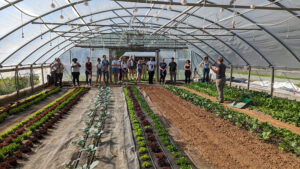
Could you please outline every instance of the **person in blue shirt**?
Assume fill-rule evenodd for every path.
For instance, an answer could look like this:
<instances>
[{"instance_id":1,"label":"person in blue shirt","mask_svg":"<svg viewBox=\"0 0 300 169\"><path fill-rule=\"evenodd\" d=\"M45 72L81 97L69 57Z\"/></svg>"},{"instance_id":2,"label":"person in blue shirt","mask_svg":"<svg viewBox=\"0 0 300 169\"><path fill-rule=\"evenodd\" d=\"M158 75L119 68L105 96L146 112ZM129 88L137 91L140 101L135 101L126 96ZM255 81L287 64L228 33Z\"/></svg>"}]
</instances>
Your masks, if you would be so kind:
<instances>
[{"instance_id":1,"label":"person in blue shirt","mask_svg":"<svg viewBox=\"0 0 300 169\"><path fill-rule=\"evenodd\" d=\"M167 70L167 64L165 62L164 58L163 58L159 66L160 70L160 84L165 84L165 78L167 74L166 68Z\"/></svg>"},{"instance_id":2,"label":"person in blue shirt","mask_svg":"<svg viewBox=\"0 0 300 169\"><path fill-rule=\"evenodd\" d=\"M106 58L106 55L103 55L102 66L103 80L107 85L108 83L108 72L109 68L108 70L109 66L109 62Z\"/></svg>"},{"instance_id":3,"label":"person in blue shirt","mask_svg":"<svg viewBox=\"0 0 300 169\"><path fill-rule=\"evenodd\" d=\"M204 68L203 69L203 75L202 82L209 82L209 76L210 68L208 68L212 65L211 64L209 61L208 56L205 56L202 62L200 63L200 67Z\"/></svg>"}]
</instances>

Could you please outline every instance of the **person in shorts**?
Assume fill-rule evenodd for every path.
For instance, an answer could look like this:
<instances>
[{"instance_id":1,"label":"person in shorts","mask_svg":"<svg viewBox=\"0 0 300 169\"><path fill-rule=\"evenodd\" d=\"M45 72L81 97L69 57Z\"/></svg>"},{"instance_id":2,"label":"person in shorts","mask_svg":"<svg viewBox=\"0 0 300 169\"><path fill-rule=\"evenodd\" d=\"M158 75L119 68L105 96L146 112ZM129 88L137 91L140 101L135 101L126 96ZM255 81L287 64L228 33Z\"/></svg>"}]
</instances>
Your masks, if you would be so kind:
<instances>
[{"instance_id":1,"label":"person in shorts","mask_svg":"<svg viewBox=\"0 0 300 169\"><path fill-rule=\"evenodd\" d=\"M118 81L118 76L120 72L120 67L121 65L120 64L117 56L115 56L113 61L112 62L112 71L114 78L114 83L116 84Z\"/></svg>"},{"instance_id":2,"label":"person in shorts","mask_svg":"<svg viewBox=\"0 0 300 169\"><path fill-rule=\"evenodd\" d=\"M85 65L86 82L86 86L92 86L92 62L90 61L90 57L87 57L87 59Z\"/></svg>"},{"instance_id":3,"label":"person in shorts","mask_svg":"<svg viewBox=\"0 0 300 169\"><path fill-rule=\"evenodd\" d=\"M133 55L129 56L129 58L127 62L128 66L129 79L132 80L134 80L135 68L135 61L133 56L131 56Z\"/></svg>"},{"instance_id":4,"label":"person in shorts","mask_svg":"<svg viewBox=\"0 0 300 169\"><path fill-rule=\"evenodd\" d=\"M100 57L99 59L98 57L97 62L96 68L97 72L96 85L98 85L98 81L100 85L101 83L102 71L103 67L101 61Z\"/></svg>"},{"instance_id":5,"label":"person in shorts","mask_svg":"<svg viewBox=\"0 0 300 169\"><path fill-rule=\"evenodd\" d=\"M159 67L160 69L160 84L165 84L165 78L167 74L166 68L167 70L167 64L165 62L164 58L163 58L159 66L161 67Z\"/></svg>"},{"instance_id":6,"label":"person in shorts","mask_svg":"<svg viewBox=\"0 0 300 169\"><path fill-rule=\"evenodd\" d=\"M136 83L139 82L141 82L141 78L143 70L143 65L141 60L139 60L137 66L137 76Z\"/></svg>"},{"instance_id":7,"label":"person in shorts","mask_svg":"<svg viewBox=\"0 0 300 169\"><path fill-rule=\"evenodd\" d=\"M106 55L103 55L102 64L102 70L103 76L103 80L107 85L108 83L108 78L109 78L108 74L109 66L109 62L106 57Z\"/></svg>"}]
</instances>

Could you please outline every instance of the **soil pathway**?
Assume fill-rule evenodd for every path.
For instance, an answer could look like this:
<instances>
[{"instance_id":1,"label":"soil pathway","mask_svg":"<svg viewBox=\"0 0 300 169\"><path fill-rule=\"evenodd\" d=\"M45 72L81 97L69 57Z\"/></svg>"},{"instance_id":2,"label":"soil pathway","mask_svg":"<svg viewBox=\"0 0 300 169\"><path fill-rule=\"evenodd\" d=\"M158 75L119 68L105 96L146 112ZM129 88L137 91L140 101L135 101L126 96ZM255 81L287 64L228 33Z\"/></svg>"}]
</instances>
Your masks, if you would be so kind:
<instances>
[{"instance_id":1,"label":"soil pathway","mask_svg":"<svg viewBox=\"0 0 300 169\"><path fill-rule=\"evenodd\" d=\"M104 128L104 132L101 138L101 142L99 146L99 151L97 151L96 158L99 162L98 166L100 166L95 168L104 169L139 169L139 162L137 157L137 153L134 146L134 142L130 125L130 122L127 110L127 106L124 95L122 87L112 87L111 90L112 90L108 110L110 113L105 121Z\"/></svg>"},{"instance_id":2,"label":"soil pathway","mask_svg":"<svg viewBox=\"0 0 300 169\"><path fill-rule=\"evenodd\" d=\"M2 133L6 131L15 125L26 119L32 115L34 113L58 98L65 93L68 89L66 89L62 88L59 92L48 96L45 100L40 101L40 102L33 105L32 105L24 111L13 115L8 115L6 119L0 125L0 133Z\"/></svg>"},{"instance_id":3,"label":"soil pathway","mask_svg":"<svg viewBox=\"0 0 300 169\"><path fill-rule=\"evenodd\" d=\"M289 130L299 135L300 135L300 127L297 127L294 125L283 122L280 121L273 118L269 115L263 114L256 111L251 110L247 109L241 109L233 107L226 103L223 103L223 106L231 109L248 115L262 122L267 122L271 124L275 127L280 128L284 128ZM177 86L180 88L187 90L192 93L196 94L202 97L204 97L216 102L218 101L217 98L210 96L201 92L182 86Z\"/></svg>"},{"instance_id":4,"label":"soil pathway","mask_svg":"<svg viewBox=\"0 0 300 169\"><path fill-rule=\"evenodd\" d=\"M196 106L191 103L181 99L169 91L161 87L151 87L142 87L141 90L146 93L151 101L157 108L161 114L170 124L171 135L187 153L192 160L197 162L197 158L203 160L211 164L217 168L296 168L300 168L300 159L291 153L281 153L275 145L263 142L256 135L232 125L229 121L219 118L213 114L206 111ZM193 151L196 155L190 156L187 151ZM202 166L198 166L196 162L195 165L199 168L203 168Z\"/></svg>"}]
</instances>

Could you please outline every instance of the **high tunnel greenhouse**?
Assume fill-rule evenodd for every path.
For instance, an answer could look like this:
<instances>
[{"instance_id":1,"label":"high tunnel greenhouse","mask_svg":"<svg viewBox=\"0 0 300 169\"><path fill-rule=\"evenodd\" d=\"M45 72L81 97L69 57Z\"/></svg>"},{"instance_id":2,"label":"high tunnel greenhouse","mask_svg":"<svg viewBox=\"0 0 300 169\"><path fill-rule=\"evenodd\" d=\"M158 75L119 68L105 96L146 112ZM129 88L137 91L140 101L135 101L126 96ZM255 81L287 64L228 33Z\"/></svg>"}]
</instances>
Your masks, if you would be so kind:
<instances>
[{"instance_id":1,"label":"high tunnel greenhouse","mask_svg":"<svg viewBox=\"0 0 300 169\"><path fill-rule=\"evenodd\" d=\"M77 169L137 169L142 168L161 169L228 168L300 168L300 0L39 0L0 0L0 168L49 169L66 168Z\"/></svg>"}]
</instances>

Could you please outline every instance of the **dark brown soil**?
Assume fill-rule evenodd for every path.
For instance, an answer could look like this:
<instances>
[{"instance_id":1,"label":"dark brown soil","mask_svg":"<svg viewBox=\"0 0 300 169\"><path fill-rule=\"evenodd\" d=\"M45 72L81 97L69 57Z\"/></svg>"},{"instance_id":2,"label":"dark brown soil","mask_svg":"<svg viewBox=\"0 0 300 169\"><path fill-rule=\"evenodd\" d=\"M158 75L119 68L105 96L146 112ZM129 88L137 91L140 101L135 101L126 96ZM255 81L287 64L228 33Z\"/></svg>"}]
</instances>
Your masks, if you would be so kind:
<instances>
[{"instance_id":1,"label":"dark brown soil","mask_svg":"<svg viewBox=\"0 0 300 169\"><path fill-rule=\"evenodd\" d=\"M233 110L240 112L257 119L262 122L267 122L271 124L275 127L288 129L289 130L299 135L300 135L300 127L297 127L294 125L283 122L280 121L273 118L269 115L268 115L254 111L254 110L245 109L241 109L237 108L231 106L226 103L223 103L223 107L224 106ZM187 90L198 95L209 99L212 101L217 101L217 99L216 98L194 90L186 87L181 86L180 88Z\"/></svg>"},{"instance_id":2,"label":"dark brown soil","mask_svg":"<svg viewBox=\"0 0 300 169\"><path fill-rule=\"evenodd\" d=\"M197 156L193 155L192 159L196 162L196 158L203 159L217 168L296 168L300 168L300 159L293 154L289 153L281 153L276 146L262 141L255 135L245 130L239 128L231 124L230 122L217 117L213 114L206 111L186 101L181 99L167 90L161 87L156 87L143 87L141 88L149 97L164 118L169 121L171 128L167 129L177 132L171 132L171 134L175 140L180 142L181 147L188 152L194 152Z\"/></svg>"}]
</instances>

